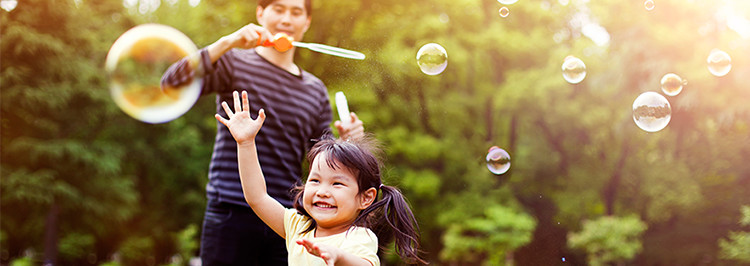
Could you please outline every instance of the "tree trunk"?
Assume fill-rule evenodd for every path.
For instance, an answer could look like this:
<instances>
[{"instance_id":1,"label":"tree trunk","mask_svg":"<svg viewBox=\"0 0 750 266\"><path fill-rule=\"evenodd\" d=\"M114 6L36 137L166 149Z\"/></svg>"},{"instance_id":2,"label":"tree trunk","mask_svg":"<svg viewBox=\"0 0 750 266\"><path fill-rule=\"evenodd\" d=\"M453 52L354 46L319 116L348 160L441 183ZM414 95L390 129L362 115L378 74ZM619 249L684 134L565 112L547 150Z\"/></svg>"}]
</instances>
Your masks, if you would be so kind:
<instances>
[{"instance_id":1,"label":"tree trunk","mask_svg":"<svg viewBox=\"0 0 750 266\"><path fill-rule=\"evenodd\" d=\"M612 175L609 182L605 187L603 193L605 204L605 215L614 215L614 205L615 203L617 190L620 183L620 181L624 164L629 152L629 144L627 140L623 140L622 144L621 153L619 158L614 167Z\"/></svg>"},{"instance_id":2,"label":"tree trunk","mask_svg":"<svg viewBox=\"0 0 750 266\"><path fill-rule=\"evenodd\" d=\"M44 265L57 265L58 245L58 229L59 207L57 203L53 202L48 212L46 219L45 229L44 248Z\"/></svg>"}]
</instances>

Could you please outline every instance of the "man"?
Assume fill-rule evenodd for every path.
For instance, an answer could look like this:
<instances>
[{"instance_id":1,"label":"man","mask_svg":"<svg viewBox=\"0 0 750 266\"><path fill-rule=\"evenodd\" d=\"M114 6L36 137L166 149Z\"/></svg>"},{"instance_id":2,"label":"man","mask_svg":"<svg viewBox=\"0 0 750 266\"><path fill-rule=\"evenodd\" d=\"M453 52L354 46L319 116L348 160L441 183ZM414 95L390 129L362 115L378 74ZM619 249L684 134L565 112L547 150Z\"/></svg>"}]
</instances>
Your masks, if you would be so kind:
<instances>
[{"instance_id":1,"label":"man","mask_svg":"<svg viewBox=\"0 0 750 266\"><path fill-rule=\"evenodd\" d=\"M278 33L285 33L295 40L301 40L311 23L310 0L260 0L255 14L259 25L249 24L233 33L223 37L200 51L201 63L197 70L205 73L202 94L217 93L217 113L227 117L220 105L223 101L233 105L232 92L246 90L249 96L251 113L257 114L260 107L266 110L267 118L262 129L256 137L257 149L269 194L288 208L292 206L291 188L300 181L304 156L315 140L328 131L332 120L332 113L326 86L317 78L294 64L294 48L285 52L280 52L271 47L257 46ZM286 265L287 258L285 241L259 219L248 206L243 197L237 166L237 150L236 143L225 126L218 126L209 172L209 181L206 187L208 202L203 223L200 254L203 265ZM162 80L163 86L175 86L189 79L193 71L187 62L183 60L169 69ZM345 125L336 120L335 126L342 138L362 137L364 133L363 123L351 112L351 123Z\"/></svg>"}]
</instances>

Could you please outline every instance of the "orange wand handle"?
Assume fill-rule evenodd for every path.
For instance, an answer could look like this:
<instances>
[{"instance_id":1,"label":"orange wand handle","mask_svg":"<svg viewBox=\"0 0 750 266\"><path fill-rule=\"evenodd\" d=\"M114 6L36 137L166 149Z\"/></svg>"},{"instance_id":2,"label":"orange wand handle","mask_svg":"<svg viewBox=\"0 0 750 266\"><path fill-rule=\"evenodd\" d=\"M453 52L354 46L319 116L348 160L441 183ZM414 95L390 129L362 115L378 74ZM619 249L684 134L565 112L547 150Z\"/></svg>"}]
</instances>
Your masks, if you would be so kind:
<instances>
[{"instance_id":1,"label":"orange wand handle","mask_svg":"<svg viewBox=\"0 0 750 266\"><path fill-rule=\"evenodd\" d=\"M266 40L262 44L259 37L257 45L262 46L275 48L278 51L283 52L287 51L292 48L293 38L284 33L278 33L274 35L273 40ZM260 36L260 33L257 34Z\"/></svg>"}]
</instances>

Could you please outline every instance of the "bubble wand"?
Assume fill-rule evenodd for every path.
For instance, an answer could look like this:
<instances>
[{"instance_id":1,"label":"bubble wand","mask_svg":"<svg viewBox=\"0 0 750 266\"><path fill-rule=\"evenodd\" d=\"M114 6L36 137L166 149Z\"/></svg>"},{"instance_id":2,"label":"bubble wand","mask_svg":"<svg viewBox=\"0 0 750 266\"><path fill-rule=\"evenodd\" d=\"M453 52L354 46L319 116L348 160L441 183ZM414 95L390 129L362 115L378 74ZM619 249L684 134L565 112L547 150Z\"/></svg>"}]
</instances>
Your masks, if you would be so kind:
<instances>
[{"instance_id":1,"label":"bubble wand","mask_svg":"<svg viewBox=\"0 0 750 266\"><path fill-rule=\"evenodd\" d=\"M284 52L294 47L300 47L309 49L321 53L347 58L361 60L365 59L365 55L359 52L349 50L345 49L321 44L315 43L308 43L293 41L293 38L284 33L277 33L272 40L267 40L260 44L260 37L258 40L258 45L275 48L277 51Z\"/></svg>"}]
</instances>

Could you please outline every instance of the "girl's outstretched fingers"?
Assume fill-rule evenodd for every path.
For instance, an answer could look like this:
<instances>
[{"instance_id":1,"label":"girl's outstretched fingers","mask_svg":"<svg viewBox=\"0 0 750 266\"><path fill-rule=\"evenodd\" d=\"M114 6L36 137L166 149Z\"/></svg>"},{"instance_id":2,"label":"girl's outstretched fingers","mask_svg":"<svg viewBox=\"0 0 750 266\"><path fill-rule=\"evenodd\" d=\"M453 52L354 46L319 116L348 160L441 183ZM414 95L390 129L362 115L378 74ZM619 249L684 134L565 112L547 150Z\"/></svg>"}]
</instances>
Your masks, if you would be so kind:
<instances>
[{"instance_id":1,"label":"girl's outstretched fingers","mask_svg":"<svg viewBox=\"0 0 750 266\"><path fill-rule=\"evenodd\" d=\"M226 126L227 126L227 122L229 122L224 118L219 115L220 114L215 114L215 117L218 121Z\"/></svg>"},{"instance_id":2,"label":"girl's outstretched fingers","mask_svg":"<svg viewBox=\"0 0 750 266\"><path fill-rule=\"evenodd\" d=\"M336 257L334 253L331 253L332 250L328 249L324 246L317 245L310 241L306 239L300 239L295 242L298 244L304 246L308 253L323 259L327 265L332 266L336 263Z\"/></svg>"}]
</instances>

